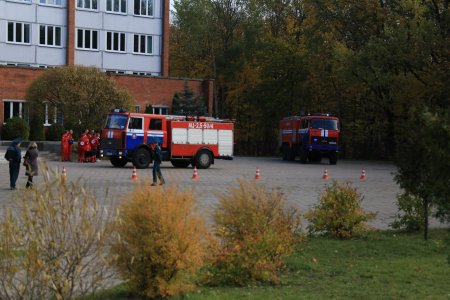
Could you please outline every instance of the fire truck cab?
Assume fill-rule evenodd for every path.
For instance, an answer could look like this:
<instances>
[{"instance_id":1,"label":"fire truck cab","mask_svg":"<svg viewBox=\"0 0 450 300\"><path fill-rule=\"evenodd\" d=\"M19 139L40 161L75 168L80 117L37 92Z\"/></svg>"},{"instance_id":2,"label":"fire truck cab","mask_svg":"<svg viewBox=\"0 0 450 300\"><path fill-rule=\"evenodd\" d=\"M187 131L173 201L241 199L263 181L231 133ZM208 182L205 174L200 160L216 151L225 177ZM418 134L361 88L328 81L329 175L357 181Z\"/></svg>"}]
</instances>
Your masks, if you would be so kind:
<instances>
[{"instance_id":1,"label":"fire truck cab","mask_svg":"<svg viewBox=\"0 0 450 300\"><path fill-rule=\"evenodd\" d=\"M205 117L193 117L132 113L117 109L108 114L105 126L101 134L101 146L100 155L109 158L113 166L122 167L131 161L136 168L147 168L152 161L153 143L158 143L161 147L164 161L170 161L174 167L180 167L184 168L190 165L203 169L208 168L214 163L214 159L233 159L233 132L234 124L229 121Z\"/></svg>"},{"instance_id":2,"label":"fire truck cab","mask_svg":"<svg viewBox=\"0 0 450 300\"><path fill-rule=\"evenodd\" d=\"M285 117L280 122L280 132L279 145L283 160L294 160L298 155L302 163L311 162L320 162L323 156L328 156L330 164L337 164L337 156L340 149L339 143L340 141L340 126L339 119L328 114L313 114L315 115L295 116Z\"/></svg>"}]
</instances>

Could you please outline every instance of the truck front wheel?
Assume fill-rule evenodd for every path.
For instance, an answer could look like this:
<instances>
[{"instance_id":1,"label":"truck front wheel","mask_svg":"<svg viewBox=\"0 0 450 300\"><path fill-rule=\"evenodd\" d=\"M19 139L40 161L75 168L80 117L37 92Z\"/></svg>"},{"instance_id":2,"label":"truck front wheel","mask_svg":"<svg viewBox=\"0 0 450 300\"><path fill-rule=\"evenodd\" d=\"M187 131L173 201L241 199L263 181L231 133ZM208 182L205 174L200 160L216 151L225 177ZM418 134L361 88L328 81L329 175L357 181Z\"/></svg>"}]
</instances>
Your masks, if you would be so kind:
<instances>
[{"instance_id":1,"label":"truck front wheel","mask_svg":"<svg viewBox=\"0 0 450 300\"><path fill-rule=\"evenodd\" d=\"M139 148L134 155L133 162L134 166L138 169L143 169L148 167L151 161L151 159L150 154L148 150L144 148Z\"/></svg>"},{"instance_id":2,"label":"truck front wheel","mask_svg":"<svg viewBox=\"0 0 450 300\"><path fill-rule=\"evenodd\" d=\"M197 154L194 161L195 166L200 169L205 169L209 168L212 163L212 156L210 151L206 150L202 150L197 153Z\"/></svg>"},{"instance_id":3,"label":"truck front wheel","mask_svg":"<svg viewBox=\"0 0 450 300\"><path fill-rule=\"evenodd\" d=\"M127 163L127 159L123 157L122 158L116 157L111 157L110 160L111 164L115 167L124 167Z\"/></svg>"}]
</instances>

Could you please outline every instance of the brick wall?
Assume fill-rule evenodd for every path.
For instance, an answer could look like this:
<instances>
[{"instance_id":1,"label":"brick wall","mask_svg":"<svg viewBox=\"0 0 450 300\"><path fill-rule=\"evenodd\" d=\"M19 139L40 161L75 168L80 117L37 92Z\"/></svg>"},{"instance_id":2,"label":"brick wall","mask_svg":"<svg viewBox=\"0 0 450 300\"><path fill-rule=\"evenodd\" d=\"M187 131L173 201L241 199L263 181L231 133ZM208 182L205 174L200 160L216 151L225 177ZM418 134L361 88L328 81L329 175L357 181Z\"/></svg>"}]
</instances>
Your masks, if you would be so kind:
<instances>
[{"instance_id":1,"label":"brick wall","mask_svg":"<svg viewBox=\"0 0 450 300\"><path fill-rule=\"evenodd\" d=\"M119 86L127 89L136 100L136 104L140 104L142 112L147 104L160 105L165 105L171 107L173 95L177 92L182 90L185 79L175 78L149 77L130 75L113 74L112 76ZM3 100L21 100L25 99L26 91L31 82L44 73L46 69L0 66L0 127L3 126L4 109ZM195 93L201 94L207 103L208 111L212 112L213 94L213 80L201 80L189 79L189 86Z\"/></svg>"}]
</instances>

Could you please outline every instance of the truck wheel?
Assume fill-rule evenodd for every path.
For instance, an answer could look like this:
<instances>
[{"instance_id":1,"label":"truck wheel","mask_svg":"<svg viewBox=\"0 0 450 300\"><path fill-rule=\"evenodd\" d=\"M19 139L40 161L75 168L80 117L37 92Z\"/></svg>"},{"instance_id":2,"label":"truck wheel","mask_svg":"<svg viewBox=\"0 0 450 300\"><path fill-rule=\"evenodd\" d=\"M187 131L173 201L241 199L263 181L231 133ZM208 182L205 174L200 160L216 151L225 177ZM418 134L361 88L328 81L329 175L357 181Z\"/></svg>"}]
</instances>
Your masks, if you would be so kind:
<instances>
[{"instance_id":1,"label":"truck wheel","mask_svg":"<svg viewBox=\"0 0 450 300\"><path fill-rule=\"evenodd\" d=\"M205 169L209 168L212 163L212 156L210 151L206 150L202 150L198 152L195 158L195 166L199 169Z\"/></svg>"},{"instance_id":2,"label":"truck wheel","mask_svg":"<svg viewBox=\"0 0 450 300\"><path fill-rule=\"evenodd\" d=\"M127 159L123 157L121 158L115 157L111 157L110 160L111 164L115 167L124 167L127 163Z\"/></svg>"},{"instance_id":3,"label":"truck wheel","mask_svg":"<svg viewBox=\"0 0 450 300\"><path fill-rule=\"evenodd\" d=\"M332 165L336 165L337 161L337 153L335 152L333 152L329 154L329 164Z\"/></svg>"},{"instance_id":4,"label":"truck wheel","mask_svg":"<svg viewBox=\"0 0 450 300\"><path fill-rule=\"evenodd\" d=\"M187 168L191 162L190 160L172 159L174 160L171 160L172 165L176 168Z\"/></svg>"},{"instance_id":5,"label":"truck wheel","mask_svg":"<svg viewBox=\"0 0 450 300\"><path fill-rule=\"evenodd\" d=\"M139 148L134 155L133 162L134 166L138 169L143 169L148 167L151 161L151 159L150 154L148 150L144 148Z\"/></svg>"},{"instance_id":6,"label":"truck wheel","mask_svg":"<svg viewBox=\"0 0 450 300\"><path fill-rule=\"evenodd\" d=\"M305 149L302 147L301 146L300 153L300 162L304 164L305 163L307 162L307 153L306 149Z\"/></svg>"},{"instance_id":7,"label":"truck wheel","mask_svg":"<svg viewBox=\"0 0 450 300\"><path fill-rule=\"evenodd\" d=\"M288 159L290 161L294 161L297 153L297 147L296 145L292 145L292 147L290 149Z\"/></svg>"}]
</instances>

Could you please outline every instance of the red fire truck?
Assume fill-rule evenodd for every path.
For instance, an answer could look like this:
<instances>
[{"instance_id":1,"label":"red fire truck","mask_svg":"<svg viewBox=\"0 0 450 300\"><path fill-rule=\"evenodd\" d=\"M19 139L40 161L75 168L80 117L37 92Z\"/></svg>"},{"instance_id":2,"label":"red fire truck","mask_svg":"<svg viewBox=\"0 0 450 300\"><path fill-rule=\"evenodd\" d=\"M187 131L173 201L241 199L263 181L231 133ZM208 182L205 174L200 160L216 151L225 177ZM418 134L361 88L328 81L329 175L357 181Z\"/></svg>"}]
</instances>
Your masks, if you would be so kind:
<instances>
[{"instance_id":1,"label":"red fire truck","mask_svg":"<svg viewBox=\"0 0 450 300\"><path fill-rule=\"evenodd\" d=\"M280 121L280 134L279 145L283 160L294 160L298 155L302 163L311 162L320 162L323 156L328 156L330 164L337 164L337 155L340 150L339 144L340 140L340 124L339 119L328 114L313 114L315 115L295 116L286 117Z\"/></svg>"},{"instance_id":2,"label":"red fire truck","mask_svg":"<svg viewBox=\"0 0 450 300\"><path fill-rule=\"evenodd\" d=\"M132 113L116 109L108 114L105 126L101 134L101 146L100 155L109 158L113 166L122 167L131 161L136 168L147 168L152 161L152 145L154 141L161 145L164 161L170 161L174 167L186 168L190 165L203 169L208 168L214 163L214 159L233 159L233 136L234 124L230 121L223 120L207 117L193 117Z\"/></svg>"}]
</instances>

